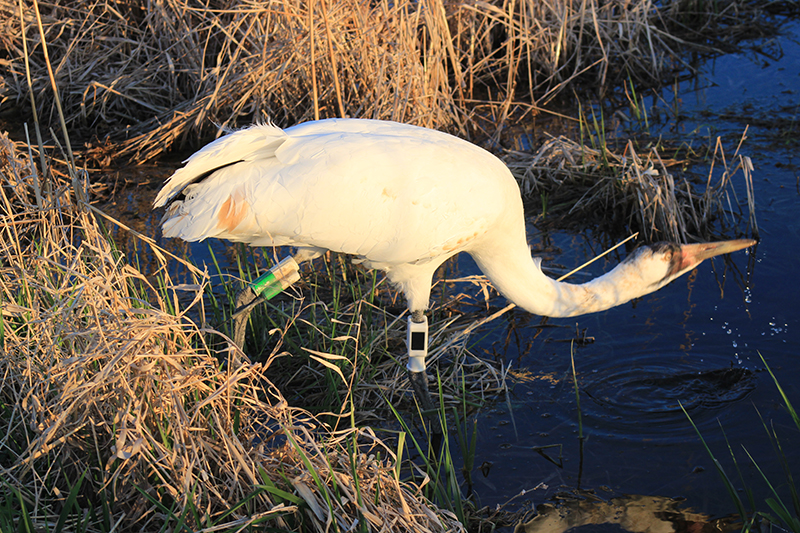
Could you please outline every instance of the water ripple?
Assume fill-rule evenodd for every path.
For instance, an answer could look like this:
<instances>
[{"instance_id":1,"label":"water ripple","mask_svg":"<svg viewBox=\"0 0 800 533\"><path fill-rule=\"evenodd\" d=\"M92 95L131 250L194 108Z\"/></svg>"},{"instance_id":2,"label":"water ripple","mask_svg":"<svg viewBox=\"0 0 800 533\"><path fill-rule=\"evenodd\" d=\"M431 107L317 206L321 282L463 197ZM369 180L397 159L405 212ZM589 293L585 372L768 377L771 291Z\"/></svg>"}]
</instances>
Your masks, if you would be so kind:
<instances>
[{"instance_id":1,"label":"water ripple","mask_svg":"<svg viewBox=\"0 0 800 533\"><path fill-rule=\"evenodd\" d=\"M754 371L741 367L731 367L728 359L715 366L713 357L696 358L690 363L668 365L653 356L650 360L637 359L635 363L609 365L583 378L580 389L591 401L582 405L587 422L598 431L623 437L655 439L664 442L682 439L692 431L680 406L685 409L702 430L706 425L716 425L716 419L724 407L744 399L757 386Z\"/></svg>"}]
</instances>

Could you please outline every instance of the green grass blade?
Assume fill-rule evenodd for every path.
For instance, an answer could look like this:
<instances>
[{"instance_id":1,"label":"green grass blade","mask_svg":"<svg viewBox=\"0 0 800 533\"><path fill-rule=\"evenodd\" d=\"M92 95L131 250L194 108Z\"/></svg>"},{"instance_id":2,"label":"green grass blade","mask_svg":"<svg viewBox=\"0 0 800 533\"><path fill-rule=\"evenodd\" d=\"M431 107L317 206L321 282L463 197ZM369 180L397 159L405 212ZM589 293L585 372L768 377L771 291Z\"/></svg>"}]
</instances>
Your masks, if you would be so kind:
<instances>
[{"instance_id":1,"label":"green grass blade","mask_svg":"<svg viewBox=\"0 0 800 533\"><path fill-rule=\"evenodd\" d=\"M82 474L71 488L62 508L62 510L54 529L55 533L61 533L63 530L69 515L74 506L76 510L76 516L80 516L80 510L76 503L77 497L86 474L86 470L84 470Z\"/></svg>"},{"instance_id":2,"label":"green grass blade","mask_svg":"<svg viewBox=\"0 0 800 533\"><path fill-rule=\"evenodd\" d=\"M800 417L794 408L784 390L779 383L776 377L761 353L759 351L759 356L773 380L783 400L786 407L798 430L800 430Z\"/></svg>"},{"instance_id":3,"label":"green grass blade","mask_svg":"<svg viewBox=\"0 0 800 533\"><path fill-rule=\"evenodd\" d=\"M330 493L326 484L324 484L317 471L303 448L299 444L292 433L288 428L284 427L284 433L288 440L299 456L323 497L328 508L328 519L331 520L334 527L334 531L338 531L338 524L334 518L335 514L335 509L330 497ZM311 506L308 502L305 504Z\"/></svg>"},{"instance_id":4,"label":"green grass blade","mask_svg":"<svg viewBox=\"0 0 800 533\"><path fill-rule=\"evenodd\" d=\"M726 490L736 506L740 516L744 519L748 515L741 500L738 495L736 490L721 464L714 455L702 435L698 428L689 414L685 409L681 402L678 404L697 434L702 444L712 461L725 486Z\"/></svg>"},{"instance_id":5,"label":"green grass blade","mask_svg":"<svg viewBox=\"0 0 800 533\"><path fill-rule=\"evenodd\" d=\"M580 396L574 359L574 340L570 344L570 351L571 365L574 389L576 399L576 403L578 422L579 439L584 439L582 421L582 415L580 403Z\"/></svg>"},{"instance_id":6,"label":"green grass blade","mask_svg":"<svg viewBox=\"0 0 800 533\"><path fill-rule=\"evenodd\" d=\"M788 511L781 501L771 498L767 498L765 502L785 525L786 525L794 532L800 531L800 521L796 518L790 515ZM770 517L774 522L774 518Z\"/></svg>"},{"instance_id":7,"label":"green grass blade","mask_svg":"<svg viewBox=\"0 0 800 533\"><path fill-rule=\"evenodd\" d=\"M800 528L793 527L793 524L797 522L797 519L792 516L790 511L783 502L777 491L766 475L762 470L756 461L746 448L742 446L743 449L762 478L775 498L768 498L765 500L767 504L789 528L796 532L800 531Z\"/></svg>"},{"instance_id":8,"label":"green grass blade","mask_svg":"<svg viewBox=\"0 0 800 533\"><path fill-rule=\"evenodd\" d=\"M305 501L301 498L291 493L278 488L274 486L263 486L264 490L269 493L285 501L283 503L290 503L299 507L302 507L306 506Z\"/></svg>"}]
</instances>

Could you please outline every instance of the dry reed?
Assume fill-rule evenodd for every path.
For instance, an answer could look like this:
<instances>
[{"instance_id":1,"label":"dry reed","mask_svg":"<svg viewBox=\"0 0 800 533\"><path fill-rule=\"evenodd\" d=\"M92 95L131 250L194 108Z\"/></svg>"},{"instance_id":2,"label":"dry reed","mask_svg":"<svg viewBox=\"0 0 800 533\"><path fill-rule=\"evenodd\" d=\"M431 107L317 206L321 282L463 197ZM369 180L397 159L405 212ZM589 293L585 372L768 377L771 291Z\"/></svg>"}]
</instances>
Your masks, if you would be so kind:
<instances>
[{"instance_id":1,"label":"dry reed","mask_svg":"<svg viewBox=\"0 0 800 533\"><path fill-rule=\"evenodd\" d=\"M5 135L0 138L0 341L4 355L0 360L2 419L0 435L0 477L24 496L37 529L57 517L75 480L85 473L80 497L88 507L111 505L107 530L160 530L170 507L177 516L191 507L184 519L196 530L212 524L233 529L258 521L276 528L327 531L332 523L347 531L359 520L373 531L458 531L462 527L450 513L431 508L416 486L398 480L394 453L368 429L345 429L332 434L305 411L290 407L268 379L267 365L219 365L218 355L204 346L206 332L191 317L202 311L203 276L193 284L174 285L163 268L160 285L154 285L112 247L89 209L73 198L66 182L45 175L48 186L39 187L42 176L29 158L21 158ZM222 515L250 496L247 507ZM181 305L180 293L189 293L189 305Z\"/></svg>"},{"instance_id":2,"label":"dry reed","mask_svg":"<svg viewBox=\"0 0 800 533\"><path fill-rule=\"evenodd\" d=\"M137 161L152 159L182 139L207 135L212 128L240 125L270 117L282 126L318 117L343 116L389 119L470 134L482 117L491 115L498 129L525 111L548 102L578 79L600 88L622 76L655 82L672 68L674 39L661 30L661 12L651 0L588 2L525 0L510 2L425 0L371 1L221 0L211 6L188 0L139 4L121 0L95 2L83 1L40 4L44 33L70 131L91 131L108 139L91 150L100 161L108 152ZM21 107L28 92L24 59L27 51L40 121L51 124L55 111L33 8L14 0L0 0L0 42L5 51L2 74L7 88L6 103Z\"/></svg>"}]
</instances>

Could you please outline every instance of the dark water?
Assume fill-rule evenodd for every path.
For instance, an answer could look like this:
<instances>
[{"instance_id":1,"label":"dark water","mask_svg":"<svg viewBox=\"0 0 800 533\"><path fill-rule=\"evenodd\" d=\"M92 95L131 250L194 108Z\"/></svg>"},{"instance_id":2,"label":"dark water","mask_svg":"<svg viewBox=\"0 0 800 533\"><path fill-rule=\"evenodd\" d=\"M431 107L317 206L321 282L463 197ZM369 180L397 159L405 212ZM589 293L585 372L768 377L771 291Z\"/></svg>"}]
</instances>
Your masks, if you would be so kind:
<instances>
[{"instance_id":1,"label":"dark water","mask_svg":"<svg viewBox=\"0 0 800 533\"><path fill-rule=\"evenodd\" d=\"M492 462L488 477L476 473L476 491L482 503L493 506L527 490L517 501L539 503L569 489L590 489L607 499L617 493L685 498L683 507L716 517L736 511L716 471L681 408L682 403L738 488L742 488L723 436L727 437L762 511L769 491L744 452L745 447L785 498L787 493L779 462L759 417L775 425L795 475L799 475L798 433L782 406L779 395L758 354L767 360L791 400L799 406L798 381L800 374L800 260L800 153L800 24L786 27L787 35L763 44L764 54L727 55L705 64L698 79L682 84L678 92L680 118L663 125L674 137L722 136L727 152L732 154L747 124L750 130L741 152L752 157L760 241L755 249L702 264L696 272L639 301L592 316L548 321L565 327L543 330L529 350L526 342L505 344L510 328L520 340L534 335L537 322L519 312L495 327L484 350L504 353L518 371L509 402L479 416L480 433L476 463ZM570 268L584 262L592 238L563 233L539 235L564 251L556 260ZM581 450L569 343L557 342L574 338L576 326L596 339L592 345L572 348L580 393L580 413L585 439ZM563 469L536 452L534 448L561 444ZM675 105L673 93L663 92L655 106ZM560 449L549 446L546 453L554 460ZM744 199L744 182L735 187Z\"/></svg>"}]
</instances>

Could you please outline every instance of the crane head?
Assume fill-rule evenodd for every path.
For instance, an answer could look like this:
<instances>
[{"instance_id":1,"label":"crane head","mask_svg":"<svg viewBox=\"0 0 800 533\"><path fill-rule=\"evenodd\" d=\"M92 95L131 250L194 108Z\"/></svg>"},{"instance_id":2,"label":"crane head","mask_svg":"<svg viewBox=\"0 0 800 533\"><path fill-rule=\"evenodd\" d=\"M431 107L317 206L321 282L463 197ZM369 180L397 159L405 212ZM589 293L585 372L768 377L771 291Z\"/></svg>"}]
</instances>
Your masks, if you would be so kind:
<instances>
[{"instance_id":1,"label":"crane head","mask_svg":"<svg viewBox=\"0 0 800 533\"><path fill-rule=\"evenodd\" d=\"M754 245L757 241L750 239L738 239L732 240L707 243L702 243L678 245L678 250L673 252L671 256L670 267L666 277L673 279L694 268L706 259L719 255L725 254L740 250Z\"/></svg>"},{"instance_id":2,"label":"crane head","mask_svg":"<svg viewBox=\"0 0 800 533\"><path fill-rule=\"evenodd\" d=\"M662 242L639 248L622 263L628 263L636 269L644 284L651 283L654 287L650 290L656 290L694 268L706 259L716 256L740 250L753 245L757 242L751 239L738 239L708 243L681 244Z\"/></svg>"}]
</instances>

